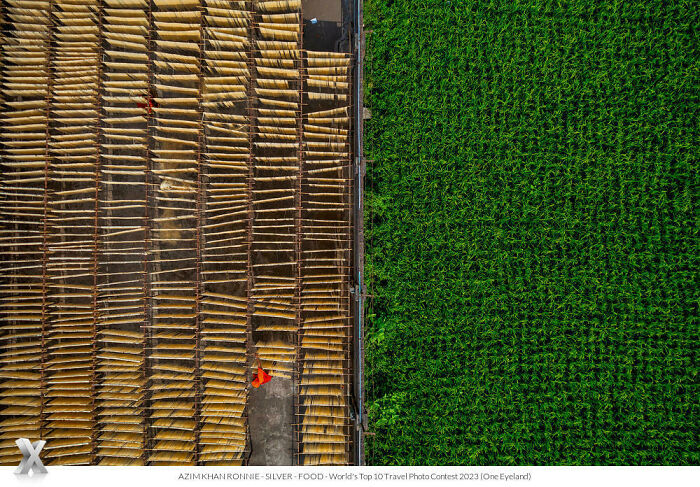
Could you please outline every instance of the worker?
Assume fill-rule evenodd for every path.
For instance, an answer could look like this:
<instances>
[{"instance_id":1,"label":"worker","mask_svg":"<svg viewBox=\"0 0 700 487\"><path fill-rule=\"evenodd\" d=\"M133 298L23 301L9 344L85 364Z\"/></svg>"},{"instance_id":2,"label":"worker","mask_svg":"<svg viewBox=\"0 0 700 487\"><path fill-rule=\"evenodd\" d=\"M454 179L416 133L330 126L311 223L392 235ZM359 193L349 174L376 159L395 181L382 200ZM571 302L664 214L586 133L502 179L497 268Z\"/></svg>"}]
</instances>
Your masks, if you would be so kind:
<instances>
[{"instance_id":1,"label":"worker","mask_svg":"<svg viewBox=\"0 0 700 487\"><path fill-rule=\"evenodd\" d=\"M261 365L259 358L258 358L257 353L255 357L257 364L257 375L252 382L253 387L257 388L266 383L270 381L272 377L264 371Z\"/></svg>"}]
</instances>

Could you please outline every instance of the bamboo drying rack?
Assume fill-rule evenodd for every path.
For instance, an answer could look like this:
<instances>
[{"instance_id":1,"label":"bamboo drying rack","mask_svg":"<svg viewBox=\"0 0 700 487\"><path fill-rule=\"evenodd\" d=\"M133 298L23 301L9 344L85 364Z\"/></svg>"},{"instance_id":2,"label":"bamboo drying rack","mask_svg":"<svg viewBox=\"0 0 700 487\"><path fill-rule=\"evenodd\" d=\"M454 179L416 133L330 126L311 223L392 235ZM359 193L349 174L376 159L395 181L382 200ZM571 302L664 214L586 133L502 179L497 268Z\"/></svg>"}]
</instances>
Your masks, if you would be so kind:
<instances>
[{"instance_id":1,"label":"bamboo drying rack","mask_svg":"<svg viewBox=\"0 0 700 487\"><path fill-rule=\"evenodd\" d=\"M304 50L302 1L142 0L10 0L3 5L2 96L2 241L7 252L2 273L2 350L0 396L4 404L2 433L47 439L46 464L157 465L245 464L249 448L247 399L255 352L274 375L294 380L294 459L297 464L347 464L362 461L361 339L361 198L359 90L361 78L351 79L353 64L362 55ZM19 461L14 447L0 443L0 464Z\"/></svg>"}]
</instances>

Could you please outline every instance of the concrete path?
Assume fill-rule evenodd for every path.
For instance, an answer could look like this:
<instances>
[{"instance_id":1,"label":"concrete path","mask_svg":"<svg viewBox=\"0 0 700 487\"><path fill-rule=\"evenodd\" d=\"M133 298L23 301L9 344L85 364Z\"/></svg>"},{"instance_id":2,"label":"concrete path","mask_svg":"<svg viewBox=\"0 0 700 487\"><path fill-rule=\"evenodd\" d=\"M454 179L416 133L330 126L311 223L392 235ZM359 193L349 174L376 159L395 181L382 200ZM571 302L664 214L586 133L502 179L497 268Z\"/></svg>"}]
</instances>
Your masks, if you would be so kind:
<instances>
[{"instance_id":1,"label":"concrete path","mask_svg":"<svg viewBox=\"0 0 700 487\"><path fill-rule=\"evenodd\" d=\"M270 382L257 389L252 388L248 398L250 438L251 436L251 454L248 464L260 466L287 466L293 464L293 425L294 419L293 402L294 388L292 380L274 376Z\"/></svg>"}]
</instances>

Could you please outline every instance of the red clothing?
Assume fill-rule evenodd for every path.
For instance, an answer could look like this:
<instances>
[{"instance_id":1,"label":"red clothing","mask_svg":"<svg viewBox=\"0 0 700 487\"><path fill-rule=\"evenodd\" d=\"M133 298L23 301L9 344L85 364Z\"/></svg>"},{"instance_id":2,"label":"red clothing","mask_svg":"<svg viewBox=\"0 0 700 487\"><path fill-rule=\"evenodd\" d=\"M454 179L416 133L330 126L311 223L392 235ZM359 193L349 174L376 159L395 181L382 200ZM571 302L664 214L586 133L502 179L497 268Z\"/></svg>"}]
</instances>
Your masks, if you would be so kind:
<instances>
[{"instance_id":1,"label":"red clothing","mask_svg":"<svg viewBox=\"0 0 700 487\"><path fill-rule=\"evenodd\" d=\"M148 107L148 114L152 113L152 108L156 106L155 102L149 97L147 100L147 104L146 102L142 103L141 102L137 102L137 107L141 108L145 108Z\"/></svg>"},{"instance_id":2,"label":"red clothing","mask_svg":"<svg viewBox=\"0 0 700 487\"><path fill-rule=\"evenodd\" d=\"M257 376L252 382L253 387L254 387L258 388L259 386L268 382L271 380L271 376L266 373L259 365L258 368Z\"/></svg>"}]
</instances>

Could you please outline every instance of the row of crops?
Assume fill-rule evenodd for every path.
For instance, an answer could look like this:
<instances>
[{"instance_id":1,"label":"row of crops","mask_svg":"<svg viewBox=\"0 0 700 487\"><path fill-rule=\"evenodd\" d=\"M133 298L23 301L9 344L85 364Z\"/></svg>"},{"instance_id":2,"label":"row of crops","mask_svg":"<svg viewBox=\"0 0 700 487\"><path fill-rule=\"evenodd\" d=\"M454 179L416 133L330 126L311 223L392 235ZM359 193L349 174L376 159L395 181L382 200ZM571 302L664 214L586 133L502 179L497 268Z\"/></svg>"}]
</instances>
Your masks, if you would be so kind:
<instances>
[{"instance_id":1,"label":"row of crops","mask_svg":"<svg viewBox=\"0 0 700 487\"><path fill-rule=\"evenodd\" d=\"M370 426L368 464L502 464L699 463L697 436L698 412L698 169L698 9L683 1L632 0L627 2L553 1L366 0L365 7L367 42L365 99L373 114L366 126L366 151L369 160L367 198L367 271L372 299L368 313L367 386Z\"/></svg>"}]
</instances>

